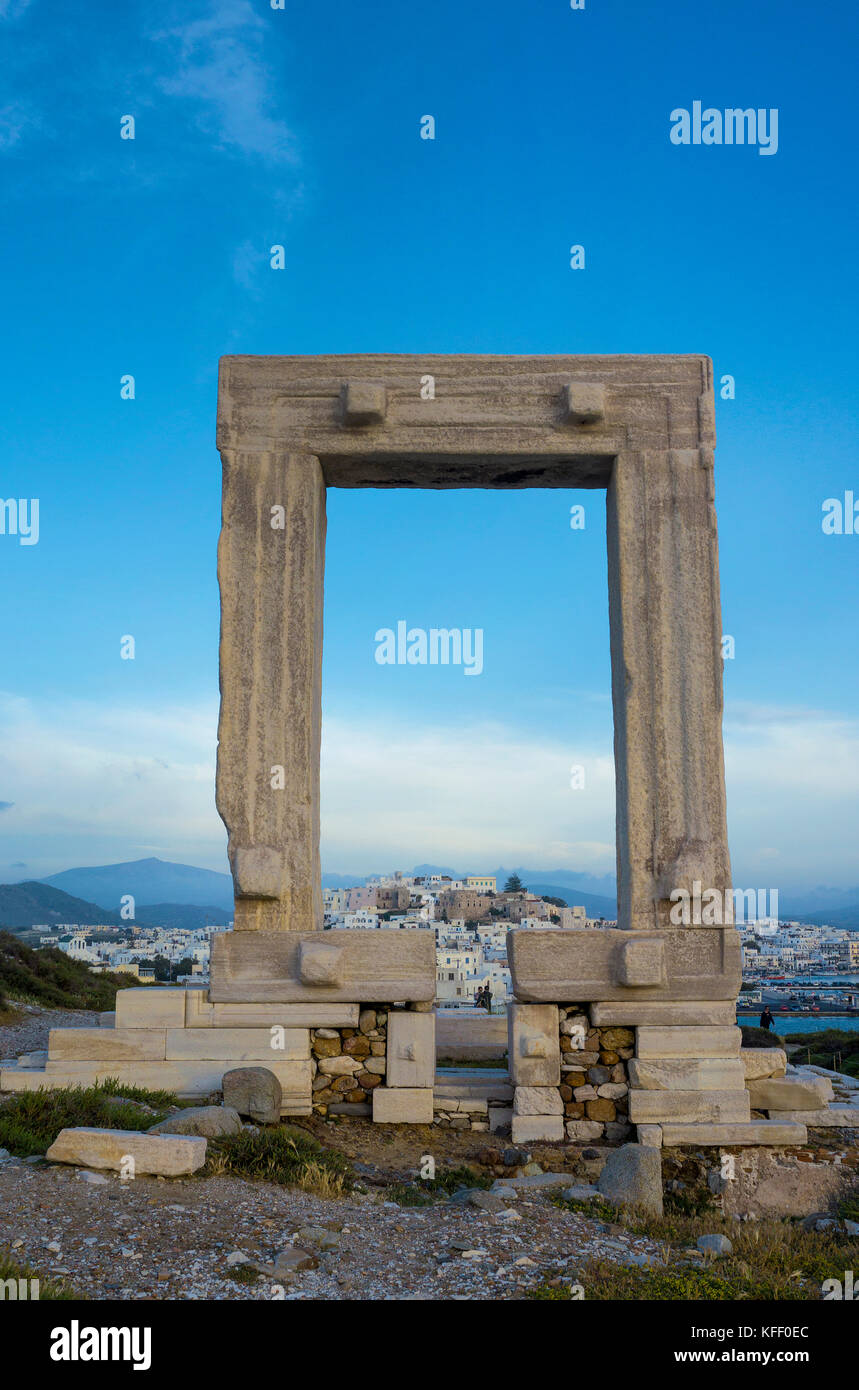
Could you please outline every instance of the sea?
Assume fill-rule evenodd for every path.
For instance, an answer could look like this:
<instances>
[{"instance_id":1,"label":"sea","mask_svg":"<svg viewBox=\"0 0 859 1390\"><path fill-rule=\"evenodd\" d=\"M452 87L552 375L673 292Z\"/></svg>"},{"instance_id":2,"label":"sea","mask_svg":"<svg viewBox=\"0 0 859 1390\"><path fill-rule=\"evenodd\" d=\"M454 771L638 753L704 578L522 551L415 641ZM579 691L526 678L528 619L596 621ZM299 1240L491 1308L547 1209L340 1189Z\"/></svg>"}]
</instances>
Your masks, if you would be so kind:
<instances>
[{"instance_id":1,"label":"sea","mask_svg":"<svg viewBox=\"0 0 859 1390\"><path fill-rule=\"evenodd\" d=\"M859 1033L859 1015L850 1015L782 1014L774 1010L775 1023L773 1031L782 1035L815 1033L828 1029L840 1029ZM738 1024L749 1026L757 1026L759 1014L739 1016Z\"/></svg>"}]
</instances>

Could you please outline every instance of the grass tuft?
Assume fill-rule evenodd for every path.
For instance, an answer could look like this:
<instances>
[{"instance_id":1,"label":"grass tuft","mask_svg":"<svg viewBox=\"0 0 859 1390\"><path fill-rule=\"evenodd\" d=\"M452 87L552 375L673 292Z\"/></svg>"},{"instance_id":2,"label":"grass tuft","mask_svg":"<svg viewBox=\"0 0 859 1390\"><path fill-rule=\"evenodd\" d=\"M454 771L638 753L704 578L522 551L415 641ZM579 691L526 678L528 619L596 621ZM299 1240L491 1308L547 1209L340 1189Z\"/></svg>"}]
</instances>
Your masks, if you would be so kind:
<instances>
[{"instance_id":1,"label":"grass tuft","mask_svg":"<svg viewBox=\"0 0 859 1390\"><path fill-rule=\"evenodd\" d=\"M30 1280L37 1279L39 1283L38 1301L76 1301L84 1296L75 1293L63 1280L46 1279L28 1264L17 1260L8 1252L0 1248L0 1296L6 1306L12 1301L9 1291L1 1289L6 1280L22 1281L27 1281L27 1301L30 1301Z\"/></svg>"},{"instance_id":2,"label":"grass tuft","mask_svg":"<svg viewBox=\"0 0 859 1390\"><path fill-rule=\"evenodd\" d=\"M166 1117L170 1107L179 1104L175 1096L163 1091L152 1092L136 1087L130 1087L111 1078L90 1087L43 1089L15 1094L0 1107L0 1147L19 1157L46 1152L63 1128L74 1127L145 1130Z\"/></svg>"},{"instance_id":3,"label":"grass tuft","mask_svg":"<svg viewBox=\"0 0 859 1390\"><path fill-rule=\"evenodd\" d=\"M233 1176L294 1186L323 1197L336 1198L352 1188L354 1180L351 1166L345 1156L334 1150L327 1150L307 1132L295 1126L283 1125L264 1129L250 1130L209 1142L209 1156L203 1172L204 1176Z\"/></svg>"}]
</instances>

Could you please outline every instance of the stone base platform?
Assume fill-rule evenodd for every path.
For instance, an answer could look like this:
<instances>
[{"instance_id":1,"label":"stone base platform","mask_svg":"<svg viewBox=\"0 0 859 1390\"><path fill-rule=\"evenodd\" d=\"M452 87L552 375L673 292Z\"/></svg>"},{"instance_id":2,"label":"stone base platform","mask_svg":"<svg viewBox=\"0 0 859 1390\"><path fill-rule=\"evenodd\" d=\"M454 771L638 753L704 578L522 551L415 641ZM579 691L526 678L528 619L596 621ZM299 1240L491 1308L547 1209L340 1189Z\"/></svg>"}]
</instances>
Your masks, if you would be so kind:
<instances>
[{"instance_id":1,"label":"stone base platform","mask_svg":"<svg viewBox=\"0 0 859 1390\"><path fill-rule=\"evenodd\" d=\"M51 1029L47 1054L27 1054L0 1068L0 1091L19 1092L75 1086L85 1087L110 1079L148 1089L170 1091L184 1099L199 1099L221 1089L226 1071L256 1065L274 1072L282 1086L282 1116L306 1116L317 1113L370 1113L378 1123L431 1123L435 1062L435 1019L431 1003L383 1005L381 1010L368 1010L355 1001L213 1002L206 988L163 988L152 986L117 991L115 1012L100 1015L99 1027Z\"/></svg>"}]
</instances>

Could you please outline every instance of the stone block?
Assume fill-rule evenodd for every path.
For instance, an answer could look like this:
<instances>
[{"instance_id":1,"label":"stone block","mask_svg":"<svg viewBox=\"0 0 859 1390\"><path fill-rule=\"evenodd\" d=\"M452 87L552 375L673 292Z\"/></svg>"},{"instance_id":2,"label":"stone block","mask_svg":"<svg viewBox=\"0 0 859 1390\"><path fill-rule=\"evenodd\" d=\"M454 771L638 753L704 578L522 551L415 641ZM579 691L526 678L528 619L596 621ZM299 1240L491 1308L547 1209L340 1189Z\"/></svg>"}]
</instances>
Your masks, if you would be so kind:
<instances>
[{"instance_id":1,"label":"stone block","mask_svg":"<svg viewBox=\"0 0 859 1390\"><path fill-rule=\"evenodd\" d=\"M737 1026L645 1026L636 1028L636 1057L641 1060L669 1058L735 1058L740 1055L742 1034Z\"/></svg>"},{"instance_id":2,"label":"stone block","mask_svg":"<svg viewBox=\"0 0 859 1390\"><path fill-rule=\"evenodd\" d=\"M639 1124L636 1128L638 1142L643 1146L657 1148L661 1148L663 1143L663 1131L662 1126L655 1124Z\"/></svg>"},{"instance_id":3,"label":"stone block","mask_svg":"<svg viewBox=\"0 0 859 1390\"><path fill-rule=\"evenodd\" d=\"M155 1175L171 1177L193 1173L205 1165L207 1142L203 1137L172 1135L153 1135L131 1131L90 1128L68 1128L62 1130L45 1154L49 1160L91 1168L118 1171L130 1176Z\"/></svg>"},{"instance_id":4,"label":"stone block","mask_svg":"<svg viewBox=\"0 0 859 1390\"><path fill-rule=\"evenodd\" d=\"M747 1083L751 1108L765 1111L814 1111L826 1107L831 1090L823 1078L806 1081L795 1081L787 1078L756 1079Z\"/></svg>"},{"instance_id":5,"label":"stone block","mask_svg":"<svg viewBox=\"0 0 859 1390\"><path fill-rule=\"evenodd\" d=\"M615 967L617 983L628 986L637 987L649 986L662 987L666 981L665 945L663 938L627 933L627 940L620 944Z\"/></svg>"},{"instance_id":6,"label":"stone block","mask_svg":"<svg viewBox=\"0 0 859 1390\"><path fill-rule=\"evenodd\" d=\"M745 1087L745 1079L742 1065L739 1058L706 1058L699 1060L691 1058L677 1058L654 1060L644 1060L636 1058L628 1061L628 1073L631 1086L645 1090L664 1091L742 1091Z\"/></svg>"},{"instance_id":7,"label":"stone block","mask_svg":"<svg viewBox=\"0 0 859 1390\"><path fill-rule=\"evenodd\" d=\"M642 1210L661 1218L663 1211L661 1156L656 1146L629 1143L609 1155L597 1181L598 1189L601 1195L614 1205Z\"/></svg>"},{"instance_id":8,"label":"stone block","mask_svg":"<svg viewBox=\"0 0 859 1390\"><path fill-rule=\"evenodd\" d=\"M49 1033L48 1055L51 1060L59 1062L70 1061L163 1061L166 1056L166 1028L97 1028L69 1028L51 1029Z\"/></svg>"},{"instance_id":9,"label":"stone block","mask_svg":"<svg viewBox=\"0 0 859 1390\"><path fill-rule=\"evenodd\" d=\"M515 1086L558 1086L560 1082L559 1012L555 1004L531 1005L515 1003L508 1006L508 1063L510 1076Z\"/></svg>"},{"instance_id":10,"label":"stone block","mask_svg":"<svg viewBox=\"0 0 859 1390\"><path fill-rule=\"evenodd\" d=\"M517 1086L514 1092L514 1116L558 1116L563 1114L564 1105L557 1087Z\"/></svg>"},{"instance_id":11,"label":"stone block","mask_svg":"<svg viewBox=\"0 0 859 1390\"><path fill-rule=\"evenodd\" d=\"M514 1108L511 1125L511 1137L514 1144L538 1142L560 1142L564 1137L564 1122L561 1115L517 1115Z\"/></svg>"},{"instance_id":12,"label":"stone block","mask_svg":"<svg viewBox=\"0 0 859 1390\"><path fill-rule=\"evenodd\" d=\"M185 1028L270 1028L276 1026L286 1028L325 1028L358 1027L360 1007L357 1003L227 1004L213 1004L209 1002L207 990L189 988L186 993Z\"/></svg>"},{"instance_id":13,"label":"stone block","mask_svg":"<svg viewBox=\"0 0 859 1390\"><path fill-rule=\"evenodd\" d=\"M135 1028L155 1029L171 1027L180 1028L184 1026L185 1010L185 988L164 988L154 985L148 987L121 989L117 991L115 1005L115 1025L116 1029Z\"/></svg>"},{"instance_id":14,"label":"stone block","mask_svg":"<svg viewBox=\"0 0 859 1390\"><path fill-rule=\"evenodd\" d=\"M235 1064L245 1061L263 1061L267 1066L269 1061L307 1060L310 1056L310 1040L309 1029L283 1029L277 1026L273 1029L257 1028L238 1028L168 1029L166 1036L167 1060L218 1060Z\"/></svg>"},{"instance_id":15,"label":"stone block","mask_svg":"<svg viewBox=\"0 0 859 1390\"><path fill-rule=\"evenodd\" d=\"M740 1055L747 1082L773 1078L779 1078L785 1075L787 1060L785 1051L779 1048L741 1048Z\"/></svg>"},{"instance_id":16,"label":"stone block","mask_svg":"<svg viewBox=\"0 0 859 1390\"><path fill-rule=\"evenodd\" d=\"M564 390L564 422L573 425L592 425L602 422L605 418L605 387L602 383L592 382L569 381Z\"/></svg>"},{"instance_id":17,"label":"stone block","mask_svg":"<svg viewBox=\"0 0 859 1390\"><path fill-rule=\"evenodd\" d=\"M435 933L426 929L402 931L336 929L325 933L285 931L246 930L217 934L212 941L210 1000L215 1004L237 1003L268 1004L280 1003L432 1001L435 996Z\"/></svg>"},{"instance_id":18,"label":"stone block","mask_svg":"<svg viewBox=\"0 0 859 1390\"><path fill-rule=\"evenodd\" d=\"M784 1146L803 1145L807 1142L807 1131L804 1124L791 1122L783 1117L780 1121L760 1120L739 1123L729 1122L702 1122L694 1123L668 1122L661 1125L663 1146L670 1147L689 1145L696 1146L717 1146L722 1147L772 1145Z\"/></svg>"},{"instance_id":19,"label":"stone block","mask_svg":"<svg viewBox=\"0 0 859 1390\"><path fill-rule=\"evenodd\" d=\"M567 1139L573 1142L585 1142L594 1140L601 1137L604 1131L604 1125L599 1122L588 1120L568 1120L565 1125L565 1131Z\"/></svg>"},{"instance_id":20,"label":"stone block","mask_svg":"<svg viewBox=\"0 0 859 1390\"><path fill-rule=\"evenodd\" d=\"M629 1120L633 1123L663 1123L667 1121L686 1122L702 1121L719 1122L748 1122L750 1117L749 1096L745 1089L725 1091L699 1090L649 1090L631 1089L629 1093Z\"/></svg>"},{"instance_id":21,"label":"stone block","mask_svg":"<svg viewBox=\"0 0 859 1390\"><path fill-rule=\"evenodd\" d=\"M509 1129L512 1124L513 1112L511 1107L501 1106L489 1106L488 1113L489 1129L492 1134L500 1131Z\"/></svg>"},{"instance_id":22,"label":"stone block","mask_svg":"<svg viewBox=\"0 0 859 1390\"><path fill-rule=\"evenodd\" d=\"M430 1088L392 1088L380 1086L372 1090L372 1117L374 1123L411 1124L433 1124L433 1094Z\"/></svg>"},{"instance_id":23,"label":"stone block","mask_svg":"<svg viewBox=\"0 0 859 1390\"><path fill-rule=\"evenodd\" d=\"M516 998L536 1002L572 997L583 1002L625 1000L665 1003L688 1000L735 1001L741 982L741 952L739 935L735 928L686 928L655 934L633 933L618 929L595 930L585 929L510 930L507 938L508 956ZM651 978L659 952L664 951L665 971L661 983L627 984L624 977L645 971ZM626 959L640 964L625 966Z\"/></svg>"},{"instance_id":24,"label":"stone block","mask_svg":"<svg viewBox=\"0 0 859 1390\"><path fill-rule=\"evenodd\" d=\"M822 1109L791 1112L782 1112L772 1118L787 1124L803 1125L818 1128L859 1128L859 1105L846 1105L830 1104Z\"/></svg>"},{"instance_id":25,"label":"stone block","mask_svg":"<svg viewBox=\"0 0 859 1390\"><path fill-rule=\"evenodd\" d=\"M383 423L387 409L386 388L385 383L353 380L344 384L341 397L343 422L348 426L362 426Z\"/></svg>"},{"instance_id":26,"label":"stone block","mask_svg":"<svg viewBox=\"0 0 859 1390\"><path fill-rule=\"evenodd\" d=\"M146 1130L148 1134L176 1134L195 1135L210 1139L233 1135L242 1132L242 1122L238 1111L228 1106L203 1106L182 1109Z\"/></svg>"},{"instance_id":27,"label":"stone block","mask_svg":"<svg viewBox=\"0 0 859 1390\"><path fill-rule=\"evenodd\" d=\"M620 1002L599 1002L591 1005L591 1017L593 1025L601 1027L617 1025L630 1026L701 1026L705 1025L720 1026L736 1025L736 1006L734 1000L679 1000L660 1002L640 1000L633 997Z\"/></svg>"},{"instance_id":28,"label":"stone block","mask_svg":"<svg viewBox=\"0 0 859 1390\"><path fill-rule=\"evenodd\" d=\"M387 1086L392 1087L416 1088L433 1086L435 1079L436 1046L435 1041L435 1014L396 1010L389 1015L387 1034Z\"/></svg>"}]
</instances>

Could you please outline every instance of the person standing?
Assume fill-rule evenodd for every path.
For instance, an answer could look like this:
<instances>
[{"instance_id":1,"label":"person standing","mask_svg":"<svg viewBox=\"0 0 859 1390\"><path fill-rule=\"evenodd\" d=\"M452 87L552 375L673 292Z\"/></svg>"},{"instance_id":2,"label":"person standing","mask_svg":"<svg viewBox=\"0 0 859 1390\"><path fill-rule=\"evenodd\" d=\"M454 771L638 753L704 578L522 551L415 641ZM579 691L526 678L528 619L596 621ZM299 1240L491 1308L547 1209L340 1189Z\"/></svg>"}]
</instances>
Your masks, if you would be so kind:
<instances>
[{"instance_id":1,"label":"person standing","mask_svg":"<svg viewBox=\"0 0 859 1390\"><path fill-rule=\"evenodd\" d=\"M773 1028L774 1024L774 1018L770 1010L768 1005L765 1005L759 1022L759 1026L767 1031Z\"/></svg>"},{"instance_id":2,"label":"person standing","mask_svg":"<svg viewBox=\"0 0 859 1390\"><path fill-rule=\"evenodd\" d=\"M489 981L487 982L483 992L483 999L487 1013L491 1013L492 995Z\"/></svg>"}]
</instances>

